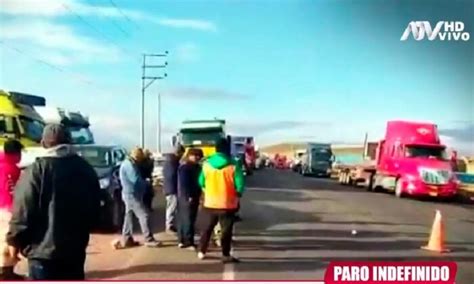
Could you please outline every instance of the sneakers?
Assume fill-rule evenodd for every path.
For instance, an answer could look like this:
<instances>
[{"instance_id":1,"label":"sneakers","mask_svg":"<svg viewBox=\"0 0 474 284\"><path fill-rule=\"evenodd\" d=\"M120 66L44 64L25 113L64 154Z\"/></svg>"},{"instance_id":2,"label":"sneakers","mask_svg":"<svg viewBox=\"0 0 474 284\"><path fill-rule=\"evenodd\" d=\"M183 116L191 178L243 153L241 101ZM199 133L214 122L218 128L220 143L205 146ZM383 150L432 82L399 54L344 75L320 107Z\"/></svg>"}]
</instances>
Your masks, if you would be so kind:
<instances>
[{"instance_id":1,"label":"sneakers","mask_svg":"<svg viewBox=\"0 0 474 284\"><path fill-rule=\"evenodd\" d=\"M192 251L196 251L197 250L195 245L186 245L182 243L179 243L178 246L179 247L177 248L184 249Z\"/></svg>"},{"instance_id":2,"label":"sneakers","mask_svg":"<svg viewBox=\"0 0 474 284\"><path fill-rule=\"evenodd\" d=\"M190 251L194 251L194 253L197 249L196 246L192 245L191 245L184 248Z\"/></svg>"},{"instance_id":3,"label":"sneakers","mask_svg":"<svg viewBox=\"0 0 474 284\"><path fill-rule=\"evenodd\" d=\"M161 242L154 240L150 240L152 241L147 241L143 244L147 247L156 248L161 246L162 244Z\"/></svg>"},{"instance_id":4,"label":"sneakers","mask_svg":"<svg viewBox=\"0 0 474 284\"><path fill-rule=\"evenodd\" d=\"M197 259L204 260L206 258L205 254L201 252L199 252L197 256L199 258Z\"/></svg>"},{"instance_id":5,"label":"sneakers","mask_svg":"<svg viewBox=\"0 0 474 284\"><path fill-rule=\"evenodd\" d=\"M239 259L232 256L223 256L222 259L223 264L235 263L239 263L240 261Z\"/></svg>"},{"instance_id":6,"label":"sneakers","mask_svg":"<svg viewBox=\"0 0 474 284\"><path fill-rule=\"evenodd\" d=\"M111 243L112 248L116 250L140 246L140 243L132 239L130 239L126 241L122 241L119 239L114 239Z\"/></svg>"}]
</instances>

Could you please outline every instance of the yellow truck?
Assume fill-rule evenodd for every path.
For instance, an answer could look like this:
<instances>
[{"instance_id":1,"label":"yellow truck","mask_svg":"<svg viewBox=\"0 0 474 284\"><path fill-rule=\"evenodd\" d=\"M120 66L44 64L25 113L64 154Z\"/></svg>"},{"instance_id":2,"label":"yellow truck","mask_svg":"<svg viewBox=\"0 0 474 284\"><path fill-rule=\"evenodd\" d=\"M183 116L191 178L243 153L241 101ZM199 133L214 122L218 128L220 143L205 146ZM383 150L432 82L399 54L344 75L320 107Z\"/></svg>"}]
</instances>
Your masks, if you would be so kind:
<instances>
[{"instance_id":1,"label":"yellow truck","mask_svg":"<svg viewBox=\"0 0 474 284\"><path fill-rule=\"evenodd\" d=\"M40 145L44 124L43 120L39 114L35 111L34 106L44 106L46 102L44 97L37 96L16 92L8 92L0 89L0 145L3 145L6 139L12 138L17 139L26 147L32 147Z\"/></svg>"},{"instance_id":2,"label":"yellow truck","mask_svg":"<svg viewBox=\"0 0 474 284\"><path fill-rule=\"evenodd\" d=\"M177 135L173 136L173 145L179 143L185 147L186 151L190 148L198 148L202 150L205 158L215 153L215 146L217 141L222 138L226 138L225 124L225 120L215 119L213 120L185 120L182 124Z\"/></svg>"}]
</instances>

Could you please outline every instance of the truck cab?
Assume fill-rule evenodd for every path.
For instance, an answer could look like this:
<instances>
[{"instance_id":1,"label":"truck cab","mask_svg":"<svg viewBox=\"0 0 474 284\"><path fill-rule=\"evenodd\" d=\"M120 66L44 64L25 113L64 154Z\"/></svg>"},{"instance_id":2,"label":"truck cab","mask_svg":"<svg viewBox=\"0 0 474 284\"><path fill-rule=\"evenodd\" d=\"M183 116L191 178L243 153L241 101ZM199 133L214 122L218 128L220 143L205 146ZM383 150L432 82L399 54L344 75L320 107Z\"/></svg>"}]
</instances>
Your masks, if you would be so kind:
<instances>
[{"instance_id":1,"label":"truck cab","mask_svg":"<svg viewBox=\"0 0 474 284\"><path fill-rule=\"evenodd\" d=\"M188 120L183 122L177 135L173 137L172 144L179 143L185 147L186 151L190 148L198 148L202 150L204 157L208 157L216 152L216 144L219 139L226 138L225 125L225 120L213 119L215 120Z\"/></svg>"},{"instance_id":2,"label":"truck cab","mask_svg":"<svg viewBox=\"0 0 474 284\"><path fill-rule=\"evenodd\" d=\"M90 124L89 120L86 116L79 112L75 112L66 110L61 108L53 107L48 107L42 106L40 107L35 107L35 109L41 116L46 123L50 123L61 124L65 126L71 134L73 144L82 144L80 145L94 144L94 138L92 133L90 129Z\"/></svg>"},{"instance_id":3,"label":"truck cab","mask_svg":"<svg viewBox=\"0 0 474 284\"><path fill-rule=\"evenodd\" d=\"M394 190L396 195L399 197L403 195L423 195L430 196L451 197L455 195L457 191L457 180L446 152L446 146L441 143L436 124L401 121L389 121L387 125L385 139L380 142L377 152L376 167L376 176L375 185L390 190Z\"/></svg>"},{"instance_id":4,"label":"truck cab","mask_svg":"<svg viewBox=\"0 0 474 284\"><path fill-rule=\"evenodd\" d=\"M41 141L44 126L44 122L39 114L35 110L32 106L44 106L46 102L45 98L17 92L9 92L0 90L0 145L4 143L6 139L12 138L17 139L26 147L39 146Z\"/></svg>"},{"instance_id":5,"label":"truck cab","mask_svg":"<svg viewBox=\"0 0 474 284\"><path fill-rule=\"evenodd\" d=\"M302 157L301 168L301 174L305 176L309 175L313 175L329 177L331 175L332 163L334 158L332 152L330 144L316 143L309 143L305 152Z\"/></svg>"}]
</instances>

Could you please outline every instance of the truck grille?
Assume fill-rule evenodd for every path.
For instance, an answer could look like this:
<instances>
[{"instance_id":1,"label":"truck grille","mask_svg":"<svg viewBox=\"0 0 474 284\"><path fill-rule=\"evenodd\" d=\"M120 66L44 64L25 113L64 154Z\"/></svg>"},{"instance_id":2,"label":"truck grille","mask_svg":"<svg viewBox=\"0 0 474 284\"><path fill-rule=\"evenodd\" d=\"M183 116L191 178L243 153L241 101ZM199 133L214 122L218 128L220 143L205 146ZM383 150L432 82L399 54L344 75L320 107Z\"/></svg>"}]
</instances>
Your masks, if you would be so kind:
<instances>
[{"instance_id":1,"label":"truck grille","mask_svg":"<svg viewBox=\"0 0 474 284\"><path fill-rule=\"evenodd\" d=\"M446 170L425 169L421 169L420 172L421 177L423 181L424 182L430 184L443 185L448 184L450 177L450 171Z\"/></svg>"}]
</instances>

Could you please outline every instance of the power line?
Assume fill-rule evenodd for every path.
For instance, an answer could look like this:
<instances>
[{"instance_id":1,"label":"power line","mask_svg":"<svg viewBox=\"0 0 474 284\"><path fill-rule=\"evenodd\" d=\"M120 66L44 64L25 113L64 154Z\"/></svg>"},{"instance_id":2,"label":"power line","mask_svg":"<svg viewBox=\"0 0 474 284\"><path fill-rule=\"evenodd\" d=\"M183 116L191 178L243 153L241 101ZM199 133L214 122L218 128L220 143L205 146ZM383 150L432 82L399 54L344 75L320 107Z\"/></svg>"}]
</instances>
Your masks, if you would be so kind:
<instances>
[{"instance_id":1,"label":"power line","mask_svg":"<svg viewBox=\"0 0 474 284\"><path fill-rule=\"evenodd\" d=\"M81 16L73 10L67 5L63 3L62 2L62 6L68 11L72 14L80 21L94 31L100 36L107 42L112 45L116 46L119 50L121 50L126 54L132 58L136 59L134 60L139 60L138 54L137 53L137 57L134 57L130 51L120 46L103 33L93 25L91 24L87 21Z\"/></svg>"},{"instance_id":2,"label":"power line","mask_svg":"<svg viewBox=\"0 0 474 284\"><path fill-rule=\"evenodd\" d=\"M84 78L85 76L81 74L69 71L63 68L39 58L36 57L29 53L14 46L7 44L3 41L0 41L0 44L20 54L30 58L38 63L46 66L57 71L65 74L69 74L72 79L81 83L91 86L95 87L102 90L102 88L93 82Z\"/></svg>"},{"instance_id":3,"label":"power line","mask_svg":"<svg viewBox=\"0 0 474 284\"><path fill-rule=\"evenodd\" d=\"M116 27L117 31L118 30L124 35L128 37L130 37L130 34L115 21L116 20L111 19L112 24ZM88 4L91 6L96 6L89 0L87 0Z\"/></svg>"},{"instance_id":4,"label":"power line","mask_svg":"<svg viewBox=\"0 0 474 284\"><path fill-rule=\"evenodd\" d=\"M112 24L120 31L121 31L121 33L127 37L130 37L130 34L121 27L115 20L111 20Z\"/></svg>"},{"instance_id":5,"label":"power line","mask_svg":"<svg viewBox=\"0 0 474 284\"><path fill-rule=\"evenodd\" d=\"M109 0L110 4L116 8L119 12L129 23L133 24L136 28L140 29L140 27L136 22L131 20L118 6L113 0Z\"/></svg>"}]
</instances>

